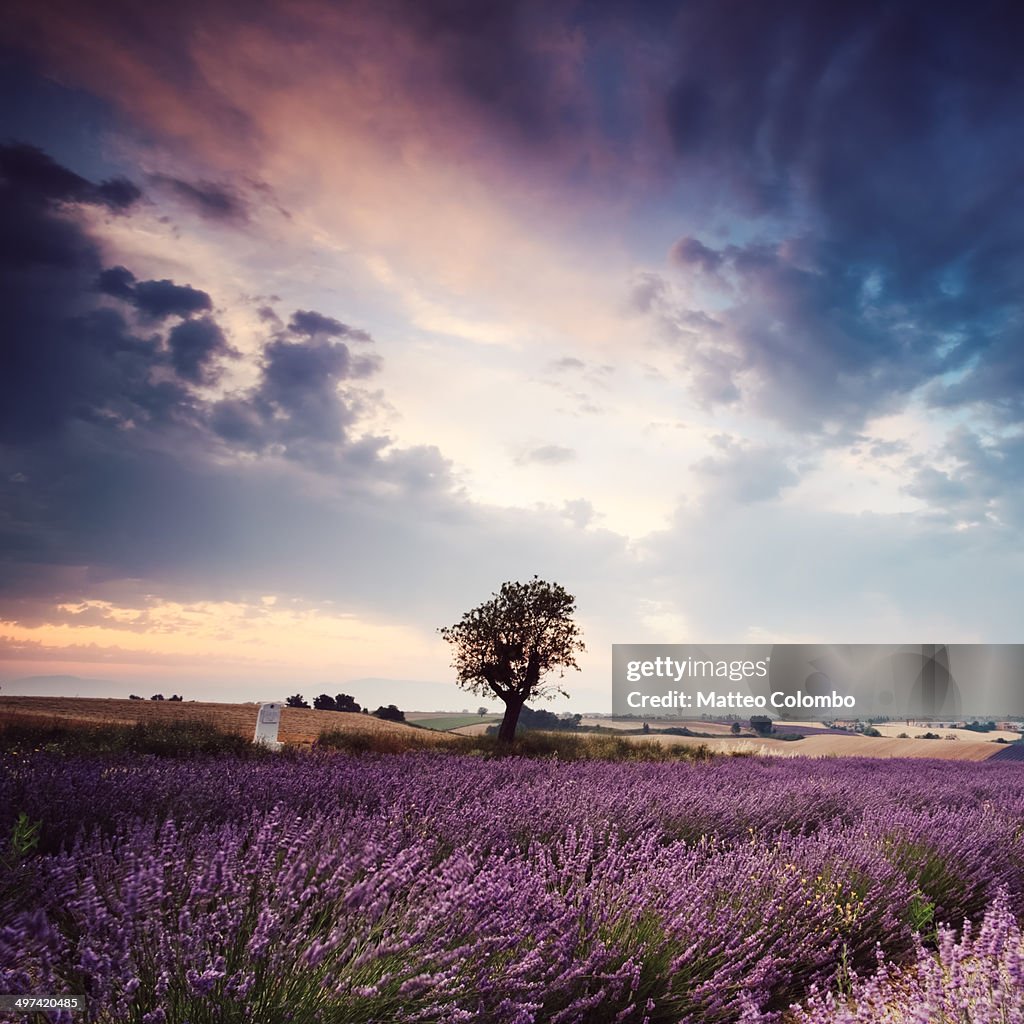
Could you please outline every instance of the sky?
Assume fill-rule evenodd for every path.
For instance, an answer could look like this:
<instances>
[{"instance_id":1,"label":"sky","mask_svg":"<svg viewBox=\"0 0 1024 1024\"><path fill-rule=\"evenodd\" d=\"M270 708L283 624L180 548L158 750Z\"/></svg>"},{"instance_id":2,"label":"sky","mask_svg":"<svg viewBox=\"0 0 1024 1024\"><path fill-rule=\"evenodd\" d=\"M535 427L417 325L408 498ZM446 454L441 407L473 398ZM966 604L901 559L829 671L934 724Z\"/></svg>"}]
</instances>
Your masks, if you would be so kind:
<instances>
[{"instance_id":1,"label":"sky","mask_svg":"<svg viewBox=\"0 0 1024 1024\"><path fill-rule=\"evenodd\" d=\"M189 699L252 700L340 692L423 711L480 704L452 686L451 652L437 633L510 580L551 579L572 592L586 649L556 710L610 710L612 643L1016 643L1019 635L1024 513L1024 71L1019 4L712 0L667 3L263 0L155 3L12 0L0 34L0 309L0 692L42 692L35 676L73 676L75 693L175 691Z\"/></svg>"}]
</instances>

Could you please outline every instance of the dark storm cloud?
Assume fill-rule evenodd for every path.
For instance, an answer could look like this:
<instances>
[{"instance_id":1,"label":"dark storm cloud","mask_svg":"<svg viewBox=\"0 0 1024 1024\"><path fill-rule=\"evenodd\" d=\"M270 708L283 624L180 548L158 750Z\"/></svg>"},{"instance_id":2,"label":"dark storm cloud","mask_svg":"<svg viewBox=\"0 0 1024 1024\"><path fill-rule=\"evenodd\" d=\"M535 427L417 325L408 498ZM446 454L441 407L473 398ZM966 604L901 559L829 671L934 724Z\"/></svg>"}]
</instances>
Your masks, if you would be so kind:
<instances>
[{"instance_id":1,"label":"dark storm cloud","mask_svg":"<svg viewBox=\"0 0 1024 1024\"><path fill-rule=\"evenodd\" d=\"M548 184L588 197L610 181L633 196L668 187L679 197L679 235L671 257L677 272L722 279L720 305L674 315L680 329L701 332L700 318L729 321L717 339L703 339L692 361L697 395L705 403L752 401L756 410L801 430L857 430L865 417L897 407L915 387L942 378L928 393L937 406L973 405L1018 422L1024 369L1022 278L1024 274L1024 134L1018 130L1024 71L1015 43L1024 24L1024 9L1005 0L985 0L975 5L794 0L782 5L716 0L622 6L604 3L425 4L394 0L373 12L344 3L331 14L315 2L299 16L282 4L259 4L248 15L268 39L311 42L325 69L358 42L368 62L395 83L398 99L451 114L453 153L463 144L513 167L552 177ZM159 71L149 87L169 104L175 96L203 106L203 130L220 133L235 119L243 145L254 144L247 120L197 66L192 44L198 24L209 37L237 32L236 15L215 5L148 6L125 19L99 5L58 4L63 32L73 38L83 19L93 33ZM165 176L163 185L208 214L231 216L239 196L230 186ZM400 30L411 61L380 49L390 23ZM658 301L655 280L638 281L632 303L650 308ZM671 210L659 203L658 217L671 220ZM62 179L56 188L82 188Z\"/></svg>"},{"instance_id":2,"label":"dark storm cloud","mask_svg":"<svg viewBox=\"0 0 1024 1024\"><path fill-rule=\"evenodd\" d=\"M94 184L55 162L49 155L36 147L22 143L0 144L0 178L5 189L16 193L23 204L45 205L60 202L102 205L116 212L125 211L141 198L142 194L138 187L126 179L118 178Z\"/></svg>"},{"instance_id":3,"label":"dark storm cloud","mask_svg":"<svg viewBox=\"0 0 1024 1024\"><path fill-rule=\"evenodd\" d=\"M365 331L354 328L335 319L313 311L300 310L295 312L289 320L288 329L291 333L310 338L320 335L328 337L344 337L355 341L370 342L373 338Z\"/></svg>"},{"instance_id":4,"label":"dark storm cloud","mask_svg":"<svg viewBox=\"0 0 1024 1024\"><path fill-rule=\"evenodd\" d=\"M221 328L209 316L198 319L183 321L171 329L168 335L168 344L171 362L180 378L194 384L211 384L216 382L221 372L221 367L217 365L217 360L228 355L236 354L229 344Z\"/></svg>"},{"instance_id":5,"label":"dark storm cloud","mask_svg":"<svg viewBox=\"0 0 1024 1024\"><path fill-rule=\"evenodd\" d=\"M248 220L248 204L236 191L227 186L204 181L198 182L190 182L176 177L158 174L150 177L154 185L165 188L206 219L229 223L242 224Z\"/></svg>"},{"instance_id":6,"label":"dark storm cloud","mask_svg":"<svg viewBox=\"0 0 1024 1024\"><path fill-rule=\"evenodd\" d=\"M324 462L347 440L346 429L356 418L351 399L340 386L343 382L366 375L363 362L354 359L345 344L320 338L294 341L278 336L265 345L258 384L245 392L231 395L215 403L211 411L210 423L215 432L225 440L254 451L264 451L272 447L297 460Z\"/></svg>"},{"instance_id":7,"label":"dark storm cloud","mask_svg":"<svg viewBox=\"0 0 1024 1024\"><path fill-rule=\"evenodd\" d=\"M97 287L104 294L130 302L134 301L134 288L136 281L135 275L125 267L121 265L105 269L101 272L97 280Z\"/></svg>"},{"instance_id":8,"label":"dark storm cloud","mask_svg":"<svg viewBox=\"0 0 1024 1024\"><path fill-rule=\"evenodd\" d=\"M1024 310L1015 310L1007 315L1004 322L987 328L981 324L974 336L975 348L984 349L950 382L936 381L927 390L927 397L932 406L952 408L967 405L981 408L1001 423L1018 424L1024 419ZM965 339L958 345L971 352L971 343Z\"/></svg>"},{"instance_id":9,"label":"dark storm cloud","mask_svg":"<svg viewBox=\"0 0 1024 1024\"><path fill-rule=\"evenodd\" d=\"M804 240L797 244L728 246L720 250L690 247L706 287L716 288L727 302L713 323L663 300L658 308L666 335L688 353L684 364L696 397L709 405L743 400L751 408L798 431L815 431L857 428L868 416L893 410L914 388L958 366L959 352L940 352L937 339L947 302L941 297L918 307L916 319L903 301L883 294L875 271L859 270L844 263L835 246Z\"/></svg>"},{"instance_id":10,"label":"dark storm cloud","mask_svg":"<svg viewBox=\"0 0 1024 1024\"><path fill-rule=\"evenodd\" d=\"M263 350L260 383L250 394L232 396L219 407L207 404L191 388L217 382L225 359L238 356L211 315L212 301L207 292L168 280L141 281L124 265L101 269L97 246L74 216L75 202L95 200L91 184L38 152L10 146L15 153L14 170L0 181L0 256L7 270L0 282L0 298L11 334L0 355L0 440L21 446L89 431L101 447L116 440L119 445L172 443L208 448L207 424L213 424L221 439L261 450L271 443L299 447L303 442L340 443L353 416L349 402L337 393L340 381L365 377L377 367L373 356L352 357L344 344L317 336L294 342L282 337L271 338ZM181 318L165 333L137 334L120 308L103 300L112 297L139 314L144 324L160 324L172 317ZM362 333L312 311L303 311L308 324L336 325L338 332L361 338ZM12 492L23 501L38 483L38 475L16 467L11 473L30 482Z\"/></svg>"},{"instance_id":11,"label":"dark storm cloud","mask_svg":"<svg viewBox=\"0 0 1024 1024\"><path fill-rule=\"evenodd\" d=\"M1014 4L946 5L793 2L782 6L708 1L683 6L676 28L676 78L666 97L665 117L683 168L712 168L733 200L752 213L800 220L805 253L775 254L747 243L728 253L687 237L672 250L675 261L710 274L726 256L745 298L730 316L744 364L756 368L763 384L761 410L804 428L835 418L853 424L937 375L971 367L957 384L935 388L931 397L937 404L992 403L1010 418L1024 415L1017 397L1024 377L1024 306L1019 285L1024 275L1024 134L1018 130L1024 71L1015 41L1024 27L1024 10ZM801 411L786 414L786 400Z\"/></svg>"},{"instance_id":12,"label":"dark storm cloud","mask_svg":"<svg viewBox=\"0 0 1024 1024\"><path fill-rule=\"evenodd\" d=\"M5 271L0 277L0 304L5 314L5 343L0 349L0 441L22 443L59 432L69 421L124 423L169 416L176 407L187 416L187 406L173 383L150 386L149 373L162 359L156 340L135 337L118 311L97 306L94 286L101 269L97 247L73 216L75 203L104 203L94 186L32 147L8 146L0 151L3 167L0 191L0 259Z\"/></svg>"},{"instance_id":13,"label":"dark storm cloud","mask_svg":"<svg viewBox=\"0 0 1024 1024\"><path fill-rule=\"evenodd\" d=\"M187 285L178 285L167 279L137 282L134 274L122 265L103 270L98 279L98 288L102 293L124 300L136 308L143 316L152 320L162 320L172 316L186 318L198 313L212 311L212 300L207 293Z\"/></svg>"},{"instance_id":14,"label":"dark storm cloud","mask_svg":"<svg viewBox=\"0 0 1024 1024\"><path fill-rule=\"evenodd\" d=\"M587 100L583 94L566 87L563 55L551 41L568 36L564 4L527 0L515 4L483 3L449 0L428 4L408 0L402 4L403 16L425 44L437 54L448 85L461 98L484 113L493 130L511 137L518 144L536 148L555 147L566 134L580 131L587 119Z\"/></svg>"},{"instance_id":15,"label":"dark storm cloud","mask_svg":"<svg viewBox=\"0 0 1024 1024\"><path fill-rule=\"evenodd\" d=\"M187 317L199 312L212 310L212 301L207 293L187 285L178 285L167 279L138 282L133 291L133 303L140 313L155 320L161 320L171 316Z\"/></svg>"},{"instance_id":16,"label":"dark storm cloud","mask_svg":"<svg viewBox=\"0 0 1024 1024\"><path fill-rule=\"evenodd\" d=\"M288 435L326 441L337 441L342 438L344 425L351 421L351 414L337 393L337 384L349 376L351 360L347 346L341 343L311 341L300 343L277 340L267 345L261 383L256 394L256 401L267 405L272 411L276 424L286 423L285 431Z\"/></svg>"}]
</instances>

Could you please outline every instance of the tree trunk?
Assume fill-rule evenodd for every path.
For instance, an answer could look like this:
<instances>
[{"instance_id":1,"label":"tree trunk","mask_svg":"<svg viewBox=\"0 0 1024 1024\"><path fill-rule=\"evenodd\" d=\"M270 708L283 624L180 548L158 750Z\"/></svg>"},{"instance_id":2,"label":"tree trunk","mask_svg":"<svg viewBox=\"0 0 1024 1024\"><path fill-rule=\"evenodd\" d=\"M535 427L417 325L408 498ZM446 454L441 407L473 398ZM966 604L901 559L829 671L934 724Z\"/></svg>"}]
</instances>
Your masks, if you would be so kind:
<instances>
[{"instance_id":1,"label":"tree trunk","mask_svg":"<svg viewBox=\"0 0 1024 1024\"><path fill-rule=\"evenodd\" d=\"M524 699L515 697L505 700L506 708L503 719L498 732L498 743L505 745L511 745L514 739L517 725Z\"/></svg>"}]
</instances>

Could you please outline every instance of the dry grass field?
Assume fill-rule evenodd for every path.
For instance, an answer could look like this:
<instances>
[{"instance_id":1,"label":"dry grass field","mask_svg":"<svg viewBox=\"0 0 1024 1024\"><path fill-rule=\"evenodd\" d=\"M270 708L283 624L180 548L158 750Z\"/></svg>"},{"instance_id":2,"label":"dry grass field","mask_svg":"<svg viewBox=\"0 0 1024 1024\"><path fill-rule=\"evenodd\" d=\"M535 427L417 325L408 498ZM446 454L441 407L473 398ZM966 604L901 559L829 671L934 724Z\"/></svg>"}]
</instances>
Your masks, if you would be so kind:
<instances>
[{"instance_id":1,"label":"dry grass field","mask_svg":"<svg viewBox=\"0 0 1024 1024\"><path fill-rule=\"evenodd\" d=\"M495 723L492 721L480 722L450 730L453 734L469 736L476 736L485 735L489 727Z\"/></svg>"},{"instance_id":2,"label":"dry grass field","mask_svg":"<svg viewBox=\"0 0 1024 1024\"><path fill-rule=\"evenodd\" d=\"M258 709L256 705L197 702L181 702L95 698L0 696L0 723L11 720L45 726L55 720L85 725L101 723L158 723L192 721L207 722L224 731L252 738ZM794 742L748 736L732 737L725 735L726 726L720 726L722 738L634 735L622 738L634 741L656 740L669 745L704 746L717 753L759 753L778 756L861 756L883 758L902 757L981 761L1008 748L968 732L966 740L926 740L834 734L811 735ZM279 737L284 743L308 745L324 732L339 731L363 734L386 734L400 743L403 736L413 745L444 744L449 734L380 720L368 715L284 707ZM489 723L484 722L451 731L457 734L470 735L483 733ZM703 732L717 731L712 723L688 723ZM599 719L594 724L614 725L610 719Z\"/></svg>"},{"instance_id":3,"label":"dry grass field","mask_svg":"<svg viewBox=\"0 0 1024 1024\"><path fill-rule=\"evenodd\" d=\"M979 740L992 741L1000 738L1012 742L1019 738L1019 733L1002 730L994 730L990 732L982 733L964 729L953 729L914 725L908 725L904 723L879 723L874 726L885 737L897 737L902 733L906 733L911 737L930 731L935 732L944 738L948 735L954 735L958 741L975 742Z\"/></svg>"},{"instance_id":4,"label":"dry grass field","mask_svg":"<svg viewBox=\"0 0 1024 1024\"><path fill-rule=\"evenodd\" d=\"M647 720L652 729L661 729L673 727L686 727L693 731L712 735L731 736L730 725L725 723L700 720L693 720L652 718ZM625 730L632 730L640 728L643 723L642 719L633 720L596 717L585 717L581 721L581 725L588 727L599 727L604 729Z\"/></svg>"},{"instance_id":5,"label":"dry grass field","mask_svg":"<svg viewBox=\"0 0 1024 1024\"><path fill-rule=\"evenodd\" d=\"M752 736L748 733L739 737L732 736L726 724L705 722L658 722L659 728L671 725L685 725L695 731L713 734L714 738L658 735L631 735L623 737L633 742L653 740L665 744L695 747L703 745L716 753L757 753L776 756L860 756L878 758L908 757L972 761L986 760L1007 748L975 733L966 732L966 738L955 741L939 740L899 739L894 736L877 738L853 734L831 733L812 734L797 741L788 741ZM636 729L638 723L600 718L584 718L582 725L599 725L612 730ZM487 724L479 724L453 730L456 734L479 735L485 732Z\"/></svg>"},{"instance_id":6,"label":"dry grass field","mask_svg":"<svg viewBox=\"0 0 1024 1024\"><path fill-rule=\"evenodd\" d=\"M226 732L235 733L251 738L254 734L258 705L203 702L181 702L94 698L9 696L0 698L0 720L14 720L43 724L57 720L85 725L101 723L158 723L192 721L207 722ZM431 742L432 733L405 725L381 720L368 715L285 707L282 711L279 739L284 743L311 744L321 733L338 730L366 733L384 733L415 736L418 742Z\"/></svg>"},{"instance_id":7,"label":"dry grass field","mask_svg":"<svg viewBox=\"0 0 1024 1024\"><path fill-rule=\"evenodd\" d=\"M809 736L797 741L785 741L746 736L729 739L713 739L678 736L628 736L629 741L655 739L659 742L694 746L703 744L716 753L750 752L779 756L799 756L820 757L833 756L887 758L932 758L948 760L978 761L986 759L1007 748L999 744L983 741L957 741L875 738L858 735L821 734Z\"/></svg>"}]
</instances>

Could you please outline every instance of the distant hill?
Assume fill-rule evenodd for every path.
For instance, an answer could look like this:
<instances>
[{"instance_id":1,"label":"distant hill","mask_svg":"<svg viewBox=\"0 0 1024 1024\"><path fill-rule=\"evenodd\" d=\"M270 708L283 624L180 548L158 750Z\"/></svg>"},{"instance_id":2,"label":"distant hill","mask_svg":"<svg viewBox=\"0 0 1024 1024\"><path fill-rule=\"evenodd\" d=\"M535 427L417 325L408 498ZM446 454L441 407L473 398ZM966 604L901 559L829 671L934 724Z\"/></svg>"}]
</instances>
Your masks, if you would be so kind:
<instances>
[{"instance_id":1,"label":"distant hill","mask_svg":"<svg viewBox=\"0 0 1024 1024\"><path fill-rule=\"evenodd\" d=\"M431 681L379 678L370 677L350 680L340 683L323 684L324 689L317 689L307 683L310 693L302 691L309 701L322 691L332 696L340 692L351 694L363 707L368 706L372 710L381 705L394 704L404 711L457 711L467 707L472 713L481 703L481 698L461 689L454 684ZM483 700L484 704L497 704L497 697L490 701Z\"/></svg>"},{"instance_id":2,"label":"distant hill","mask_svg":"<svg viewBox=\"0 0 1024 1024\"><path fill-rule=\"evenodd\" d=\"M38 675L34 676L0 680L0 696L9 695L70 697L126 698L132 691L133 684L129 682L79 677L74 675ZM136 688L134 692L142 696L150 697L155 690L143 693Z\"/></svg>"},{"instance_id":3,"label":"distant hill","mask_svg":"<svg viewBox=\"0 0 1024 1024\"><path fill-rule=\"evenodd\" d=\"M133 692L147 699L157 691L169 696L177 691L187 700L249 701L283 699L295 693L302 693L310 705L321 692L333 696L346 692L363 706L372 710L382 705L394 704L403 710L456 712L466 707L474 712L481 702L479 698L458 688L454 683L400 679L371 678L313 683L284 681L278 686L261 682L245 692L239 684L226 682L221 684L199 683L193 680L170 682L127 680L121 681L72 675L39 675L0 680L0 696L38 696L106 698L126 698Z\"/></svg>"}]
</instances>

